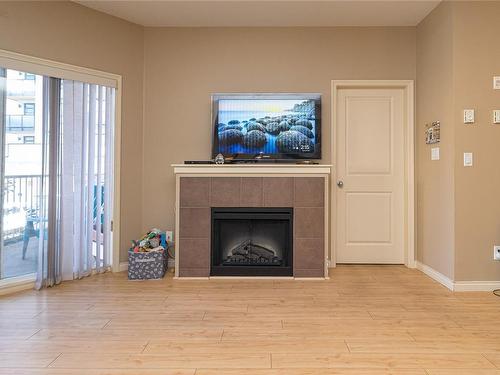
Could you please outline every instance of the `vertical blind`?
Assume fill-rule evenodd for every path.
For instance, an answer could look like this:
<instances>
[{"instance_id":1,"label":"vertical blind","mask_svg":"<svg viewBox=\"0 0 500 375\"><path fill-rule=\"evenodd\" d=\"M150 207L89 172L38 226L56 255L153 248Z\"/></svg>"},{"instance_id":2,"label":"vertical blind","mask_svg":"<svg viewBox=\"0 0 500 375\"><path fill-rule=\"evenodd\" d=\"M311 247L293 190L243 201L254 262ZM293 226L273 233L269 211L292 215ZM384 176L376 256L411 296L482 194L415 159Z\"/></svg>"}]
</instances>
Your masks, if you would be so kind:
<instances>
[{"instance_id":1,"label":"vertical blind","mask_svg":"<svg viewBox=\"0 0 500 375\"><path fill-rule=\"evenodd\" d=\"M52 77L43 77L43 110L42 133L42 170L38 210L37 214L39 227L39 249L36 284L37 289L52 286L61 282L61 247L58 239L60 232L60 209L59 192L60 186L58 178L60 174L59 164L60 160L60 150L58 146L60 139L60 80Z\"/></svg>"},{"instance_id":2,"label":"vertical blind","mask_svg":"<svg viewBox=\"0 0 500 375\"><path fill-rule=\"evenodd\" d=\"M111 228L113 188L113 147L115 100L115 88L82 82L44 77L43 172L40 195L40 224L39 260L36 285L38 289L58 284L62 280L69 280L107 271L111 265Z\"/></svg>"},{"instance_id":3,"label":"vertical blind","mask_svg":"<svg viewBox=\"0 0 500 375\"><path fill-rule=\"evenodd\" d=\"M61 223L60 242L63 249L63 279L84 277L93 272L102 272L108 269L111 263L111 232L113 176L113 146L115 89L108 87L62 79L62 117L61 126L62 130L61 143Z\"/></svg>"}]
</instances>

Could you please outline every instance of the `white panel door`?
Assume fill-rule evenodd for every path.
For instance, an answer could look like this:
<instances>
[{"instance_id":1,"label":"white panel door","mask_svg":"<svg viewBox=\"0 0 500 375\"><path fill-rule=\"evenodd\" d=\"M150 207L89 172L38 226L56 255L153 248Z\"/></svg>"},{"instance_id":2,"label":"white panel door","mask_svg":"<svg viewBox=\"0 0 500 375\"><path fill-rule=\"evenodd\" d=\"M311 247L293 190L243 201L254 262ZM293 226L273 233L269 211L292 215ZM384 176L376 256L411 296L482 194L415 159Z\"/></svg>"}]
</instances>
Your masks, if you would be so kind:
<instances>
[{"instance_id":1,"label":"white panel door","mask_svg":"<svg viewBox=\"0 0 500 375\"><path fill-rule=\"evenodd\" d=\"M404 263L404 135L404 89L388 88L354 88L352 89L339 89L337 99L337 183L335 187L337 194L337 263L347 263L400 264Z\"/></svg>"}]
</instances>

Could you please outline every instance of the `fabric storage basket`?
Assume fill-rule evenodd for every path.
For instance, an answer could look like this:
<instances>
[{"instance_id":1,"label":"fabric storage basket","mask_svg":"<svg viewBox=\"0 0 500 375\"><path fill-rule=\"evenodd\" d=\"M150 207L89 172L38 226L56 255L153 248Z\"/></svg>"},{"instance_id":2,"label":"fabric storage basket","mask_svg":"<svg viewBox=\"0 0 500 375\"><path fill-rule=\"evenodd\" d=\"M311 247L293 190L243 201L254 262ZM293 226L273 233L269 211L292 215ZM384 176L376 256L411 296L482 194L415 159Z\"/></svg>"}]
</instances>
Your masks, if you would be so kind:
<instances>
[{"instance_id":1,"label":"fabric storage basket","mask_svg":"<svg viewBox=\"0 0 500 375\"><path fill-rule=\"evenodd\" d=\"M129 251L128 256L128 276L129 280L161 279L165 274L167 267L167 260L166 253L163 249L162 251L144 252L134 253L133 251Z\"/></svg>"}]
</instances>

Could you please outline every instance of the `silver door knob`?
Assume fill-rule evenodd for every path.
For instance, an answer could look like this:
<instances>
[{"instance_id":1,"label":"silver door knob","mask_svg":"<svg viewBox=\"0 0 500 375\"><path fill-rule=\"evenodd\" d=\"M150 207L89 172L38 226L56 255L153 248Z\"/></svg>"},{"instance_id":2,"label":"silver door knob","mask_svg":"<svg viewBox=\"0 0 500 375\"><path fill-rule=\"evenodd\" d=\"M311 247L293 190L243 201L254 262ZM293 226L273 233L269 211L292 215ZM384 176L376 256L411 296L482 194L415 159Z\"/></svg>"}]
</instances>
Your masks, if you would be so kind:
<instances>
[{"instance_id":1,"label":"silver door knob","mask_svg":"<svg viewBox=\"0 0 500 375\"><path fill-rule=\"evenodd\" d=\"M337 186L340 188L342 188L344 184L342 180L338 180L340 181L337 181Z\"/></svg>"}]
</instances>

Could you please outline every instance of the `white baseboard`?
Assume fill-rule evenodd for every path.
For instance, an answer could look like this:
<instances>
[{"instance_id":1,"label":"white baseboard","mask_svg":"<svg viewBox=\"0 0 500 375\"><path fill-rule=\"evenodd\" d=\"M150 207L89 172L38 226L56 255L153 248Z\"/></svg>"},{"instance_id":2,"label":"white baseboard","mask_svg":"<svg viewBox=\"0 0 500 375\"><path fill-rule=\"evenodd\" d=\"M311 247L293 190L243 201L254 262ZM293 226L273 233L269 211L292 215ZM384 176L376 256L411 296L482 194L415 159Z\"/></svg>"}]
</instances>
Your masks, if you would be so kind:
<instances>
[{"instance_id":1,"label":"white baseboard","mask_svg":"<svg viewBox=\"0 0 500 375\"><path fill-rule=\"evenodd\" d=\"M479 291L490 292L496 289L500 289L500 281L454 281L439 272L428 266L422 263L417 261L417 269L418 269L427 275L452 291L459 292L475 291Z\"/></svg>"},{"instance_id":2,"label":"white baseboard","mask_svg":"<svg viewBox=\"0 0 500 375\"><path fill-rule=\"evenodd\" d=\"M415 262L416 268L424 273L450 290L459 292L472 291L492 291L496 289L500 289L500 281L454 281L433 268L418 261ZM193 277L186 277L180 278L176 277L175 279L182 279L186 280L193 279L201 280L214 279L231 279L231 277L199 277L201 278ZM128 262L121 262L119 265L119 272L128 271ZM172 270L175 266L175 259L168 259L168 268ZM297 280L324 280L327 278L295 278ZM32 288L34 284L30 285L23 285L24 289L28 289ZM9 288L9 293L16 290ZM250 277L247 279L259 279L254 277ZM0 290L0 294L3 294L3 290ZM238 279L242 279L242 277L238 277ZM295 279L293 278L287 278L290 279Z\"/></svg>"},{"instance_id":3,"label":"white baseboard","mask_svg":"<svg viewBox=\"0 0 500 375\"><path fill-rule=\"evenodd\" d=\"M117 272L121 272L129 270L128 269L128 262L120 262L119 267L119 271Z\"/></svg>"},{"instance_id":4,"label":"white baseboard","mask_svg":"<svg viewBox=\"0 0 500 375\"><path fill-rule=\"evenodd\" d=\"M453 280L452 280L446 276L432 268L418 261L416 263L416 268L421 271L425 274L441 284L447 288L452 291L454 290L454 284Z\"/></svg>"},{"instance_id":5,"label":"white baseboard","mask_svg":"<svg viewBox=\"0 0 500 375\"><path fill-rule=\"evenodd\" d=\"M460 292L475 291L492 291L496 289L500 289L500 281L458 281L454 283L454 291Z\"/></svg>"}]
</instances>

